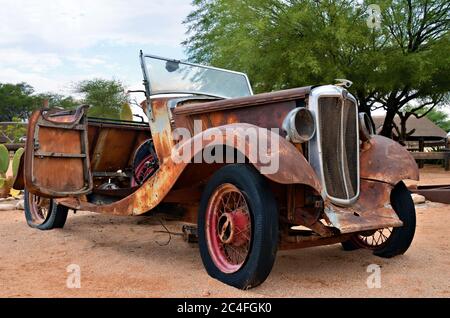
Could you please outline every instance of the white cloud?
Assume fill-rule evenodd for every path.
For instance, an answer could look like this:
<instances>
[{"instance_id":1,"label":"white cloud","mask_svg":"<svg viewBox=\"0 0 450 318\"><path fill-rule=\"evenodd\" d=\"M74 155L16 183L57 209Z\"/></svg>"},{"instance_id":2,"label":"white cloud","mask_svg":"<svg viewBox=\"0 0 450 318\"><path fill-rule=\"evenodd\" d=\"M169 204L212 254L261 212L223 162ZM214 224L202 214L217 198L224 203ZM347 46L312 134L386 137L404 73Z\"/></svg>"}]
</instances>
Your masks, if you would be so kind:
<instances>
[{"instance_id":1,"label":"white cloud","mask_svg":"<svg viewBox=\"0 0 450 318\"><path fill-rule=\"evenodd\" d=\"M62 62L58 55L53 53L47 53L35 54L21 49L11 48L0 49L0 68L10 66L26 69L32 72L42 72L50 70L60 66Z\"/></svg>"},{"instance_id":2,"label":"white cloud","mask_svg":"<svg viewBox=\"0 0 450 318\"><path fill-rule=\"evenodd\" d=\"M0 68L0 82L16 83L25 82L31 85L39 92L45 92L56 91L65 93L70 94L71 90L69 87L69 81L65 82L60 80L61 78L58 79L49 77L38 73L29 72L18 70L14 68Z\"/></svg>"},{"instance_id":3,"label":"white cloud","mask_svg":"<svg viewBox=\"0 0 450 318\"><path fill-rule=\"evenodd\" d=\"M49 45L66 49L75 49L88 47L94 45L100 41L110 41L114 43L148 43L160 45L178 45L183 39L185 28L181 23L190 9L189 0L173 0L159 1L137 0L124 1L118 0L79 0L75 1L59 0L18 0L14 1L6 0L0 0L0 35L0 45L23 43L27 41L41 41Z\"/></svg>"},{"instance_id":4,"label":"white cloud","mask_svg":"<svg viewBox=\"0 0 450 318\"><path fill-rule=\"evenodd\" d=\"M140 69L137 58L137 47L160 51L181 52L180 43L184 39L185 28L181 22L191 10L190 0L39 0L0 0L0 82L28 82L38 91L52 91L62 93L71 93L71 83L81 80L96 77L119 79L126 83L134 83L140 79ZM132 66L136 55L136 69Z\"/></svg>"},{"instance_id":5,"label":"white cloud","mask_svg":"<svg viewBox=\"0 0 450 318\"><path fill-rule=\"evenodd\" d=\"M107 62L104 58L100 57L84 57L79 55L76 55L72 56L67 56L66 58L69 62L73 63L74 66L81 69L90 69L96 66L103 65L107 64Z\"/></svg>"}]
</instances>

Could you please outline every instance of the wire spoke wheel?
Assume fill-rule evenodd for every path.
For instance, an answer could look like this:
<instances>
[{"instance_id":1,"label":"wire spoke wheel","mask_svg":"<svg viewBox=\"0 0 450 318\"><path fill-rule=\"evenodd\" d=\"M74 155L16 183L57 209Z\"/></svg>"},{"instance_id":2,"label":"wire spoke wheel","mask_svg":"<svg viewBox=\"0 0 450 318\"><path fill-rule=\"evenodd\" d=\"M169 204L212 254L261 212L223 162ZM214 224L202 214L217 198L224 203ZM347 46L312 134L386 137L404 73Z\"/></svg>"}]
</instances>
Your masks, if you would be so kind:
<instances>
[{"instance_id":1,"label":"wire spoke wheel","mask_svg":"<svg viewBox=\"0 0 450 318\"><path fill-rule=\"evenodd\" d=\"M239 164L225 165L213 174L203 191L199 206L198 223L199 251L206 270L210 276L231 286L241 289L248 289L260 285L268 276L273 266L277 252L279 231L277 203L269 185L256 169L249 165Z\"/></svg>"},{"instance_id":2,"label":"wire spoke wheel","mask_svg":"<svg viewBox=\"0 0 450 318\"><path fill-rule=\"evenodd\" d=\"M226 183L217 188L212 195L209 201L206 212L206 232L209 252L214 263L223 273L235 273L244 265L248 257L251 248L252 228L252 224L250 211L244 195L237 187L232 184Z\"/></svg>"},{"instance_id":3,"label":"wire spoke wheel","mask_svg":"<svg viewBox=\"0 0 450 318\"><path fill-rule=\"evenodd\" d=\"M388 242L392 234L393 228L385 228L374 231L361 233L354 237L354 241L359 247L371 250L376 250L385 246Z\"/></svg>"},{"instance_id":4,"label":"wire spoke wheel","mask_svg":"<svg viewBox=\"0 0 450 318\"><path fill-rule=\"evenodd\" d=\"M150 176L156 171L155 163L155 159L153 155L151 154L146 157L139 163L135 169L135 175L133 179L133 186L136 186L141 184Z\"/></svg>"},{"instance_id":5,"label":"wire spoke wheel","mask_svg":"<svg viewBox=\"0 0 450 318\"><path fill-rule=\"evenodd\" d=\"M49 199L34 195L35 194L28 193L29 197L30 206L29 207L32 219L32 221L36 224L40 224L44 223L47 219L51 210L52 206L51 205L52 203L50 199Z\"/></svg>"}]
</instances>

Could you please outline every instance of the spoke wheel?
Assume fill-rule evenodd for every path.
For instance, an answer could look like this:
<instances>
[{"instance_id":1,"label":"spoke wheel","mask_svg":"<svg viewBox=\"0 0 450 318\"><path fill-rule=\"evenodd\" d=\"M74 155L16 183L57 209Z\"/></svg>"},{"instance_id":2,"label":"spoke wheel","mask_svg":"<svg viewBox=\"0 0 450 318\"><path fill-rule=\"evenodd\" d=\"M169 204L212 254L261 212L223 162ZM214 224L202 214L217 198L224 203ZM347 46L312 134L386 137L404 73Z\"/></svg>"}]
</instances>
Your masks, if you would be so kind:
<instances>
[{"instance_id":1,"label":"spoke wheel","mask_svg":"<svg viewBox=\"0 0 450 318\"><path fill-rule=\"evenodd\" d=\"M211 197L206 212L207 236L208 248L213 261L220 270L225 273L235 273L245 264L251 247L252 227L251 217L249 208L243 193L235 186L231 184L224 184L217 188Z\"/></svg>"},{"instance_id":2,"label":"spoke wheel","mask_svg":"<svg viewBox=\"0 0 450 318\"><path fill-rule=\"evenodd\" d=\"M415 233L416 222L415 207L409 191L403 182L399 182L393 189L390 196L391 205L399 218L403 222L403 226L394 228L387 228L359 233L357 233L348 240L341 243L345 251L350 251L361 248L372 250L373 254L381 257L388 258L403 254L408 250L413 240Z\"/></svg>"},{"instance_id":3,"label":"spoke wheel","mask_svg":"<svg viewBox=\"0 0 450 318\"><path fill-rule=\"evenodd\" d=\"M30 205L29 206L31 216L32 220L35 224L40 224L44 223L47 219L49 215L52 208L52 204L51 200L46 198L40 197L30 193L28 193Z\"/></svg>"},{"instance_id":4,"label":"spoke wheel","mask_svg":"<svg viewBox=\"0 0 450 318\"><path fill-rule=\"evenodd\" d=\"M150 176L156 171L155 160L154 156L151 154L146 157L139 163L135 169L135 175L132 181L132 186L137 186L141 184Z\"/></svg>"},{"instance_id":5,"label":"spoke wheel","mask_svg":"<svg viewBox=\"0 0 450 318\"><path fill-rule=\"evenodd\" d=\"M385 246L392 234L393 228L385 228L374 231L363 233L358 234L353 238L355 243L358 247L367 249L372 250L376 250Z\"/></svg>"},{"instance_id":6,"label":"spoke wheel","mask_svg":"<svg viewBox=\"0 0 450 318\"><path fill-rule=\"evenodd\" d=\"M52 199L42 197L32 194L25 188L24 203L25 216L28 226L41 230L50 230L56 228L64 228L68 213L68 208L58 204Z\"/></svg>"},{"instance_id":7,"label":"spoke wheel","mask_svg":"<svg viewBox=\"0 0 450 318\"><path fill-rule=\"evenodd\" d=\"M213 174L203 191L199 206L198 221L199 252L206 270L210 276L231 286L242 289L248 289L259 285L267 278L274 264L278 245L278 213L276 200L269 186L263 176L250 165L238 164L224 166Z\"/></svg>"}]
</instances>

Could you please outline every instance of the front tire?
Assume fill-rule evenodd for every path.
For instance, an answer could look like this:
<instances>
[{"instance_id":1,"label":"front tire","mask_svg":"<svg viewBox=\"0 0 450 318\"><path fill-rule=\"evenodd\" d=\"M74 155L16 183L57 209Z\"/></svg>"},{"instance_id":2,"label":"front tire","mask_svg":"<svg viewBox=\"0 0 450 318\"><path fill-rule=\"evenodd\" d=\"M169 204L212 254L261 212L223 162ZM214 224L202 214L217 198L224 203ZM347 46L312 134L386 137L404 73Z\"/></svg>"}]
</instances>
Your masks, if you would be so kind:
<instances>
[{"instance_id":1,"label":"front tire","mask_svg":"<svg viewBox=\"0 0 450 318\"><path fill-rule=\"evenodd\" d=\"M224 166L214 174L208 183L202 195L198 217L199 249L204 266L210 276L224 283L240 289L247 289L258 286L267 278L274 264L278 243L278 217L276 201L266 181L252 166L240 164Z\"/></svg>"},{"instance_id":2,"label":"front tire","mask_svg":"<svg viewBox=\"0 0 450 318\"><path fill-rule=\"evenodd\" d=\"M27 223L30 227L42 230L50 230L56 228L64 228L68 213L68 208L64 206L56 204L55 200L36 196L25 189L24 194L24 204L25 216Z\"/></svg>"},{"instance_id":3,"label":"front tire","mask_svg":"<svg viewBox=\"0 0 450 318\"><path fill-rule=\"evenodd\" d=\"M416 220L415 206L409 191L403 182L399 182L393 189L390 196L391 205L398 216L403 223L403 227L382 229L375 231L356 234L349 240L342 243L344 250L353 250L361 248L372 250L373 254L385 258L389 258L403 254L407 251L411 244L415 234Z\"/></svg>"}]
</instances>

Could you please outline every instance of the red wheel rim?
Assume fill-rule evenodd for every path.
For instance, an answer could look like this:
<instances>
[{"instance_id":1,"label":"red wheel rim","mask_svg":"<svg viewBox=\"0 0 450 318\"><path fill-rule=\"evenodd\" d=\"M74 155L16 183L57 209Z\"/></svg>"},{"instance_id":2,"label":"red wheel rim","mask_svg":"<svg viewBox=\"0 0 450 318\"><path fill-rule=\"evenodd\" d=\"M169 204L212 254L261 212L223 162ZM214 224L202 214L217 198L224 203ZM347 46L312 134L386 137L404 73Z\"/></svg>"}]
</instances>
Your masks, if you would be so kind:
<instances>
[{"instance_id":1,"label":"red wheel rim","mask_svg":"<svg viewBox=\"0 0 450 318\"><path fill-rule=\"evenodd\" d=\"M32 219L35 224L40 224L44 223L49 215L49 213L51 209L51 200L49 199L40 197L29 193L29 208Z\"/></svg>"},{"instance_id":2,"label":"red wheel rim","mask_svg":"<svg viewBox=\"0 0 450 318\"><path fill-rule=\"evenodd\" d=\"M225 273L234 273L243 267L248 257L251 246L252 231L250 210L243 194L237 187L231 184L223 184L215 190L210 199L207 207L205 229L208 248L211 258L219 270Z\"/></svg>"},{"instance_id":3,"label":"red wheel rim","mask_svg":"<svg viewBox=\"0 0 450 318\"><path fill-rule=\"evenodd\" d=\"M135 169L135 173L132 182L132 187L137 186L141 184L147 177L148 176L153 173L155 169L153 165L151 164L154 160L154 158L152 154L151 154L146 157L139 163Z\"/></svg>"},{"instance_id":4,"label":"red wheel rim","mask_svg":"<svg viewBox=\"0 0 450 318\"><path fill-rule=\"evenodd\" d=\"M375 231L362 233L359 234L354 237L354 241L359 247L372 250L380 249L386 245L389 239L392 234L393 228L386 228L380 229Z\"/></svg>"}]
</instances>

